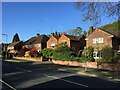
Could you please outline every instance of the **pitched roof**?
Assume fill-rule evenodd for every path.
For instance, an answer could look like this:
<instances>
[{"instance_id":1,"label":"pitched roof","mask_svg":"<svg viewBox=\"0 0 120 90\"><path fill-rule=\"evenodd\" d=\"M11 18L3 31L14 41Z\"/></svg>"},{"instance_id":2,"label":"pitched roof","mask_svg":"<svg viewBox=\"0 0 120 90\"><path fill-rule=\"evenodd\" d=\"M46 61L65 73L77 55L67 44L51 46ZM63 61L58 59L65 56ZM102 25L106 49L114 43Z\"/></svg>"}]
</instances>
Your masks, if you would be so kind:
<instances>
[{"instance_id":1,"label":"pitched roof","mask_svg":"<svg viewBox=\"0 0 120 90\"><path fill-rule=\"evenodd\" d=\"M25 41L25 45L33 44L40 43L44 43L48 41L46 40L50 39L45 35L44 34L42 35L36 36L29 39L30 40Z\"/></svg>"},{"instance_id":2,"label":"pitched roof","mask_svg":"<svg viewBox=\"0 0 120 90\"><path fill-rule=\"evenodd\" d=\"M9 47L14 46L22 42L23 41L17 41L19 42L14 42L8 45Z\"/></svg>"},{"instance_id":3,"label":"pitched roof","mask_svg":"<svg viewBox=\"0 0 120 90\"><path fill-rule=\"evenodd\" d=\"M61 36L56 35L54 36L52 37L54 37L58 40L60 37Z\"/></svg>"},{"instance_id":4,"label":"pitched roof","mask_svg":"<svg viewBox=\"0 0 120 90\"><path fill-rule=\"evenodd\" d=\"M81 35L83 36L79 36L78 39L79 40L84 37L85 38L86 38L85 35Z\"/></svg>"},{"instance_id":5,"label":"pitched roof","mask_svg":"<svg viewBox=\"0 0 120 90\"><path fill-rule=\"evenodd\" d=\"M63 34L71 40L75 40L78 41L78 37L66 34Z\"/></svg>"},{"instance_id":6,"label":"pitched roof","mask_svg":"<svg viewBox=\"0 0 120 90\"><path fill-rule=\"evenodd\" d=\"M113 31L111 30L107 30L99 28L99 29L104 31L115 36L116 37L120 38L120 30Z\"/></svg>"}]
</instances>

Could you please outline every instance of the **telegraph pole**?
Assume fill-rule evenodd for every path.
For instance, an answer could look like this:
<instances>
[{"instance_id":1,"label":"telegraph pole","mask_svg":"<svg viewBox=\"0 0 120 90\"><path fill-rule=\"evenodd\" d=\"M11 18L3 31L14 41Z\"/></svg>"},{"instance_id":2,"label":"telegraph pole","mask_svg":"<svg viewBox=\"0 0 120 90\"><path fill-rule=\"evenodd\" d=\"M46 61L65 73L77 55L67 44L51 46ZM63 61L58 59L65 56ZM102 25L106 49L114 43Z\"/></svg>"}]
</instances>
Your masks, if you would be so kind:
<instances>
[{"instance_id":1,"label":"telegraph pole","mask_svg":"<svg viewBox=\"0 0 120 90\"><path fill-rule=\"evenodd\" d=\"M7 58L7 37L8 38L7 34L3 34L1 35L6 36L6 43L5 47L6 47L5 49L6 53L5 58Z\"/></svg>"}]
</instances>

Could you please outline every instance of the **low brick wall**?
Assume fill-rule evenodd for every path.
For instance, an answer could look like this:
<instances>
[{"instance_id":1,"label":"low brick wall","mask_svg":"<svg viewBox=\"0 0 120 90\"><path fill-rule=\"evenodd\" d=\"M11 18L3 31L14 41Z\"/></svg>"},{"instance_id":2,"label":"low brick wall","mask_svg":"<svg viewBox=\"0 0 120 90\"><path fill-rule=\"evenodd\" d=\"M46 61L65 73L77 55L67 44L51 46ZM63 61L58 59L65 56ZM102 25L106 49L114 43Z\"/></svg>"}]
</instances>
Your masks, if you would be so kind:
<instances>
[{"instance_id":1,"label":"low brick wall","mask_svg":"<svg viewBox=\"0 0 120 90\"><path fill-rule=\"evenodd\" d=\"M87 62L87 67L90 68L98 69L96 68L106 70L116 71L120 71L120 62L116 64L109 64L105 63L107 64L102 64L97 67L97 62ZM86 65L86 63L82 63L74 61L70 62L72 61L64 61L56 60L52 60L53 63L56 64L64 65L75 66L85 67Z\"/></svg>"},{"instance_id":2,"label":"low brick wall","mask_svg":"<svg viewBox=\"0 0 120 90\"><path fill-rule=\"evenodd\" d=\"M57 60L53 60L51 61L55 64L65 65L74 66L78 66L85 67L86 65L86 63L82 63L74 61L70 62L72 61L61 61L59 60L55 61ZM87 62L87 67L92 68L97 68L97 63L95 62Z\"/></svg>"},{"instance_id":3,"label":"low brick wall","mask_svg":"<svg viewBox=\"0 0 120 90\"><path fill-rule=\"evenodd\" d=\"M42 62L43 58L42 57L38 58L34 58L24 57L14 57L15 59L24 60L33 61L38 62Z\"/></svg>"},{"instance_id":4,"label":"low brick wall","mask_svg":"<svg viewBox=\"0 0 120 90\"><path fill-rule=\"evenodd\" d=\"M102 69L115 71L120 71L120 62L116 63L118 64L107 64L107 63L99 65L99 69Z\"/></svg>"}]
</instances>

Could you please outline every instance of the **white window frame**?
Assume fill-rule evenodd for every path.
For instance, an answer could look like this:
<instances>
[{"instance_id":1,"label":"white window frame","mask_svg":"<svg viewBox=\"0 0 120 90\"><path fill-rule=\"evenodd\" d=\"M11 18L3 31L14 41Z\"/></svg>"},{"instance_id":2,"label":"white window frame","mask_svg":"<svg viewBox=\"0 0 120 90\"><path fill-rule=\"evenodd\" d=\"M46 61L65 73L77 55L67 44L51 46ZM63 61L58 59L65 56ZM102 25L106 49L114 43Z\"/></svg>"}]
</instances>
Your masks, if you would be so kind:
<instances>
[{"instance_id":1,"label":"white window frame","mask_svg":"<svg viewBox=\"0 0 120 90\"><path fill-rule=\"evenodd\" d=\"M99 44L104 42L104 38L102 37L98 37L100 38L93 38L93 44L95 44L99 43Z\"/></svg>"},{"instance_id":2,"label":"white window frame","mask_svg":"<svg viewBox=\"0 0 120 90\"><path fill-rule=\"evenodd\" d=\"M53 43L52 41L50 44L51 47L54 47L55 45L54 41Z\"/></svg>"},{"instance_id":3,"label":"white window frame","mask_svg":"<svg viewBox=\"0 0 120 90\"><path fill-rule=\"evenodd\" d=\"M39 47L42 45L39 43L38 46Z\"/></svg>"}]
</instances>

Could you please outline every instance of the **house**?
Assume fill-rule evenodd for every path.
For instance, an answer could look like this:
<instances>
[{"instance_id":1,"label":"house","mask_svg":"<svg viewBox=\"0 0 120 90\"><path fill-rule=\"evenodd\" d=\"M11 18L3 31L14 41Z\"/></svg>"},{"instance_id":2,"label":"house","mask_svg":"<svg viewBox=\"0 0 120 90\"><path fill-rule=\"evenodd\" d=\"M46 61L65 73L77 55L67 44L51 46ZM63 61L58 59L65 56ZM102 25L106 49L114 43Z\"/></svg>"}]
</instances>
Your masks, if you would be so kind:
<instances>
[{"instance_id":1,"label":"house","mask_svg":"<svg viewBox=\"0 0 120 90\"><path fill-rule=\"evenodd\" d=\"M5 51L6 51L9 44L3 43L1 43L0 46L0 52Z\"/></svg>"},{"instance_id":2,"label":"house","mask_svg":"<svg viewBox=\"0 0 120 90\"><path fill-rule=\"evenodd\" d=\"M18 52L22 47L23 45L23 41L17 41L19 42L14 42L8 45L7 50L8 51L10 52L8 53L13 53L14 54Z\"/></svg>"},{"instance_id":3,"label":"house","mask_svg":"<svg viewBox=\"0 0 120 90\"><path fill-rule=\"evenodd\" d=\"M108 30L104 30L100 28L96 28L98 29L94 29L96 30L94 31L85 39L86 41L86 47L88 47L93 46L94 48L94 58L96 59L100 58L98 56L98 48L100 50L106 45L110 45L108 46L112 47L113 50L120 50L120 30L116 31L113 31L109 32Z\"/></svg>"},{"instance_id":4,"label":"house","mask_svg":"<svg viewBox=\"0 0 120 90\"><path fill-rule=\"evenodd\" d=\"M47 42L47 48L53 48L58 45L58 40L60 37L60 35L52 35L48 41Z\"/></svg>"},{"instance_id":5,"label":"house","mask_svg":"<svg viewBox=\"0 0 120 90\"><path fill-rule=\"evenodd\" d=\"M47 42L49 38L44 34L42 35L37 34L37 35L33 37L26 41L25 42L23 48L34 49L38 51L39 51L47 47Z\"/></svg>"},{"instance_id":6,"label":"house","mask_svg":"<svg viewBox=\"0 0 120 90\"><path fill-rule=\"evenodd\" d=\"M85 41L85 36L84 35L80 37L68 35L67 34L64 34L59 38L58 42L59 44L63 43L69 45L67 46L71 48L71 50L76 51L78 51L84 49L85 44L86 46Z\"/></svg>"}]
</instances>

